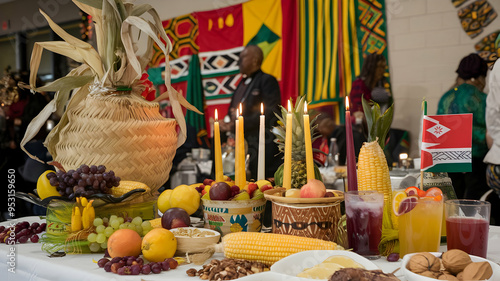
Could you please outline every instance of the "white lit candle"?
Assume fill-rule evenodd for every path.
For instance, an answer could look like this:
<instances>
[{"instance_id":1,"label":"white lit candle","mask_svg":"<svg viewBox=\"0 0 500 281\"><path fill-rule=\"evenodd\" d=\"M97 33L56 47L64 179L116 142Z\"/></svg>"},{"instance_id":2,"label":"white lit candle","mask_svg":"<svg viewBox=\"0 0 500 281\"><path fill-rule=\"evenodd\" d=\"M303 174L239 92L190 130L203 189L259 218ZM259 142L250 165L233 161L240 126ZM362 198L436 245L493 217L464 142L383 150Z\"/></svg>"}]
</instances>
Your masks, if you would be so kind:
<instances>
[{"instance_id":1,"label":"white lit candle","mask_svg":"<svg viewBox=\"0 0 500 281\"><path fill-rule=\"evenodd\" d=\"M258 165L258 171L257 180L260 180L265 179L265 119L263 103L261 103L260 127L259 134L259 144Z\"/></svg>"}]
</instances>

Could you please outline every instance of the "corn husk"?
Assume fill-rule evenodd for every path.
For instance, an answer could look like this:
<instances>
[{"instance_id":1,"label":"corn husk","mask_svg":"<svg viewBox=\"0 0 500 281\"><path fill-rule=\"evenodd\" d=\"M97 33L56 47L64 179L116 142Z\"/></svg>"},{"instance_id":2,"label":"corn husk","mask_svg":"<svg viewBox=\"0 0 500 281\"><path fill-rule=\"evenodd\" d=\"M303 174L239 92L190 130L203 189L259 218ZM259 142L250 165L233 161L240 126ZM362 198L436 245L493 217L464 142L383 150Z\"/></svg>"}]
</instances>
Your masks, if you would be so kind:
<instances>
[{"instance_id":1,"label":"corn husk","mask_svg":"<svg viewBox=\"0 0 500 281\"><path fill-rule=\"evenodd\" d=\"M186 126L182 106L201 114L197 109L189 104L170 84L170 74L168 55L172 46L162 26L160 18L150 4L137 5L119 0L72 0L78 7L92 16L95 23L95 32L97 40L97 50L87 43L70 35L48 17L44 12L40 11L48 22L52 30L65 41L55 42L37 42L34 46L30 64L30 85L21 85L34 91L56 91L55 97L29 125L21 144L24 151L33 159L40 160L26 151L24 145L34 137L53 112L61 114L66 106L60 121L49 134L44 143L55 160L66 170L78 168L81 164L96 165L105 165L123 179L141 181L156 190L167 180L176 148L183 144L186 138ZM143 99L141 94L145 87L140 80L145 68L152 57L153 43L157 44L163 52L166 58L165 83L168 91L158 98L169 98L175 119L167 119L160 116L157 100L150 102ZM65 56L83 64L67 75L43 87L36 88L35 83L43 49ZM138 54L140 40L146 43L146 50ZM138 37L132 34L132 27L140 30ZM181 131L176 131L176 124Z\"/></svg>"}]
</instances>

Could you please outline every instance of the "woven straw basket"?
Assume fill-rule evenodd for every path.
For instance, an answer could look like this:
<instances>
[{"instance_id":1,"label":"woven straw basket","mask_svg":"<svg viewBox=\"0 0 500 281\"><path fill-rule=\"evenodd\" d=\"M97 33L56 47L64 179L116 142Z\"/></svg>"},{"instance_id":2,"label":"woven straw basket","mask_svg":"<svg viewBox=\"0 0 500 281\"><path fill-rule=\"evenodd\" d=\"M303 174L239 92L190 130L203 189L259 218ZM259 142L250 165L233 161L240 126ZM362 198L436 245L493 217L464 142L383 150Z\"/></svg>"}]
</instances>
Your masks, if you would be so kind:
<instances>
[{"instance_id":1,"label":"woven straw basket","mask_svg":"<svg viewBox=\"0 0 500 281\"><path fill-rule=\"evenodd\" d=\"M133 180L145 183L154 191L161 187L168 179L176 149L177 140L176 123L175 119L167 119L161 116L158 109L158 103L149 102L138 96L125 91L125 94L113 95L88 95L86 99L67 112L69 121L68 125L61 130L59 140L54 147L55 151L49 151L52 155L56 155L55 161L59 162L66 170L78 168L82 163L90 165L104 165L124 180Z\"/></svg>"}]
</instances>

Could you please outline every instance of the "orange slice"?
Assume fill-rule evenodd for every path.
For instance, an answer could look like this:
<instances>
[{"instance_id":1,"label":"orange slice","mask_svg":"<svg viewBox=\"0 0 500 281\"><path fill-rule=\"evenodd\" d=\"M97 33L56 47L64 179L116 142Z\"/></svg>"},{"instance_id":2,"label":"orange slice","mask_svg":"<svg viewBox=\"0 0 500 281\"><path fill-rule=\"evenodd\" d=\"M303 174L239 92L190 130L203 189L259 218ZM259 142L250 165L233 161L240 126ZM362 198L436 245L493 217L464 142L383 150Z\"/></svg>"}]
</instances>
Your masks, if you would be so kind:
<instances>
[{"instance_id":1,"label":"orange slice","mask_svg":"<svg viewBox=\"0 0 500 281\"><path fill-rule=\"evenodd\" d=\"M418 190L420 189L414 186L410 186L412 187L409 187L405 189L405 193L409 196L414 196L418 195Z\"/></svg>"},{"instance_id":2,"label":"orange slice","mask_svg":"<svg viewBox=\"0 0 500 281\"><path fill-rule=\"evenodd\" d=\"M399 216L399 210L401 202L406 198L407 198L407 195L405 191L397 191L393 197L392 205L394 214L397 216Z\"/></svg>"}]
</instances>

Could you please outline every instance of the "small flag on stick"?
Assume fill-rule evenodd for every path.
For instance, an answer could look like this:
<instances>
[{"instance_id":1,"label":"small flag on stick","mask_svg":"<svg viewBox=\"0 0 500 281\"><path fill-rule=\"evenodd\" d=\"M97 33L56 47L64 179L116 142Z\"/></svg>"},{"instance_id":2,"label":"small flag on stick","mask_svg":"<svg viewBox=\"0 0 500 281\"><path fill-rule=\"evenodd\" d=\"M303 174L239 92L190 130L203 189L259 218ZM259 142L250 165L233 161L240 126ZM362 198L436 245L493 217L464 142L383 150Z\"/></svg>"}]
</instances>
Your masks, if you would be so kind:
<instances>
[{"instance_id":1,"label":"small flag on stick","mask_svg":"<svg viewBox=\"0 0 500 281\"><path fill-rule=\"evenodd\" d=\"M421 170L427 172L470 172L472 169L471 160L472 162L472 114L453 114L449 115L436 115L432 116L424 115L423 118L422 135L421 158Z\"/></svg>"}]
</instances>

